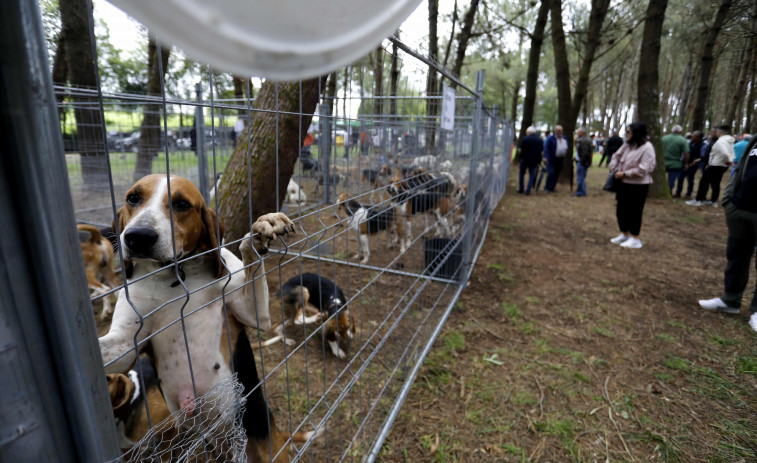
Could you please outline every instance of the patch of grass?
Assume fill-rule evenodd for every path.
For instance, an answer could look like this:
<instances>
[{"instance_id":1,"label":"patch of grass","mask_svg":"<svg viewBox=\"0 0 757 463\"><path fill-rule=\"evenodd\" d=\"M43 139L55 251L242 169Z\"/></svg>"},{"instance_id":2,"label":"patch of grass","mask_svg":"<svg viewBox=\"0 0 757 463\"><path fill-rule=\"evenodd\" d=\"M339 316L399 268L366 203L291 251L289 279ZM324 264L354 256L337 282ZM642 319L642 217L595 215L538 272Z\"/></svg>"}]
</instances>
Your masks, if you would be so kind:
<instances>
[{"instance_id":1,"label":"patch of grass","mask_svg":"<svg viewBox=\"0 0 757 463\"><path fill-rule=\"evenodd\" d=\"M506 443L508 444L501 444L500 447L505 451L511 454L516 455L520 455L524 452L521 448L516 445L511 443Z\"/></svg>"},{"instance_id":2,"label":"patch of grass","mask_svg":"<svg viewBox=\"0 0 757 463\"><path fill-rule=\"evenodd\" d=\"M669 334L665 333L657 333L656 337L661 340L668 343L675 343L679 340L673 336Z\"/></svg>"},{"instance_id":3,"label":"patch of grass","mask_svg":"<svg viewBox=\"0 0 757 463\"><path fill-rule=\"evenodd\" d=\"M531 304L539 304L540 302L540 300L539 299L535 297L529 296L530 297L526 297L526 301Z\"/></svg>"},{"instance_id":4,"label":"patch of grass","mask_svg":"<svg viewBox=\"0 0 757 463\"><path fill-rule=\"evenodd\" d=\"M714 334L709 337L709 342L716 346L721 346L725 347L734 345L738 344L739 341L735 339L723 337L717 334Z\"/></svg>"},{"instance_id":5,"label":"patch of grass","mask_svg":"<svg viewBox=\"0 0 757 463\"><path fill-rule=\"evenodd\" d=\"M505 268L503 264L495 263L491 263L486 267L489 269L495 271L499 280L504 283L511 283L515 281L513 277L509 275L505 272Z\"/></svg>"},{"instance_id":6,"label":"patch of grass","mask_svg":"<svg viewBox=\"0 0 757 463\"><path fill-rule=\"evenodd\" d=\"M591 331L602 336L610 338L612 338L616 335L610 330L602 327L592 327Z\"/></svg>"},{"instance_id":7,"label":"patch of grass","mask_svg":"<svg viewBox=\"0 0 757 463\"><path fill-rule=\"evenodd\" d=\"M502 302L502 306L503 310L505 316L509 318L521 318L522 314L521 310L514 304L506 302Z\"/></svg>"},{"instance_id":8,"label":"patch of grass","mask_svg":"<svg viewBox=\"0 0 757 463\"><path fill-rule=\"evenodd\" d=\"M502 264L495 263L491 263L489 264L488 264L487 268L493 270L500 272L504 271L504 265Z\"/></svg>"},{"instance_id":9,"label":"patch of grass","mask_svg":"<svg viewBox=\"0 0 757 463\"><path fill-rule=\"evenodd\" d=\"M533 323L529 322L525 322L520 324L519 328L522 333L526 335L528 335L539 331L539 328Z\"/></svg>"},{"instance_id":10,"label":"patch of grass","mask_svg":"<svg viewBox=\"0 0 757 463\"><path fill-rule=\"evenodd\" d=\"M701 224L705 223L705 217L701 215L686 215L688 216L676 217L673 219L681 222L693 224Z\"/></svg>"},{"instance_id":11,"label":"patch of grass","mask_svg":"<svg viewBox=\"0 0 757 463\"><path fill-rule=\"evenodd\" d=\"M578 457L578 448L575 441L576 429L580 426L574 421L568 418L559 418L561 419L548 418L546 422L541 423L535 422L534 426L537 431L553 435L560 438L568 453L572 456L574 460Z\"/></svg>"},{"instance_id":12,"label":"patch of grass","mask_svg":"<svg viewBox=\"0 0 757 463\"><path fill-rule=\"evenodd\" d=\"M757 377L757 356L741 356L736 359L734 363L735 371L740 374L746 374L751 375Z\"/></svg>"},{"instance_id":13,"label":"patch of grass","mask_svg":"<svg viewBox=\"0 0 757 463\"><path fill-rule=\"evenodd\" d=\"M511 399L513 403L526 406L537 405L538 401L535 395L527 391L522 391L524 392L519 392L514 394Z\"/></svg>"},{"instance_id":14,"label":"patch of grass","mask_svg":"<svg viewBox=\"0 0 757 463\"><path fill-rule=\"evenodd\" d=\"M583 373L579 371L575 371L574 373L573 371L573 377L577 380L584 383L588 383L590 382L590 378Z\"/></svg>"}]
</instances>

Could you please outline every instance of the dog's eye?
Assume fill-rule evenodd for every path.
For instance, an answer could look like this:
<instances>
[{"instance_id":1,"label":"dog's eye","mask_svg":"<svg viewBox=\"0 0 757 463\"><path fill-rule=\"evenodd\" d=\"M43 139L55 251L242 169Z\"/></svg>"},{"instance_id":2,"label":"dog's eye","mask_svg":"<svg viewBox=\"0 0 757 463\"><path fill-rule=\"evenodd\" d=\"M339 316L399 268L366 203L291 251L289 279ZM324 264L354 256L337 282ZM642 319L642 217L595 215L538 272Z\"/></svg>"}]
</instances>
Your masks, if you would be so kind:
<instances>
[{"instance_id":1,"label":"dog's eye","mask_svg":"<svg viewBox=\"0 0 757 463\"><path fill-rule=\"evenodd\" d=\"M186 200L182 199L178 199L174 201L173 200L172 206L175 211L179 211L179 212L188 210L192 207L190 203Z\"/></svg>"},{"instance_id":2,"label":"dog's eye","mask_svg":"<svg viewBox=\"0 0 757 463\"><path fill-rule=\"evenodd\" d=\"M134 206L138 205L141 201L141 197L137 194L136 193L132 193L127 195L126 200L129 205Z\"/></svg>"}]
</instances>

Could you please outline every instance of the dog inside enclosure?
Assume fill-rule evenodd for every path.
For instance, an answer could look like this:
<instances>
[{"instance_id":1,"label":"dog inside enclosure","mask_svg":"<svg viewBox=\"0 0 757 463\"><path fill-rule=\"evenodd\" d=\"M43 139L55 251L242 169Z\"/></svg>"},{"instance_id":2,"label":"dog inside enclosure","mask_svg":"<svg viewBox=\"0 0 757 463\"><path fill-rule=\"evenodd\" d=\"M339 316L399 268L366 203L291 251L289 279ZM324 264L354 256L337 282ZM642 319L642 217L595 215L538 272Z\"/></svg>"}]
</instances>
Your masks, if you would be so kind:
<instances>
[{"instance_id":1,"label":"dog inside enclosure","mask_svg":"<svg viewBox=\"0 0 757 463\"><path fill-rule=\"evenodd\" d=\"M116 277L113 268L114 256L113 245L103 234L99 229L91 225L81 224L77 225L87 283L93 298L101 297L102 307L100 319L104 320L113 313L111 297L108 293L117 287Z\"/></svg>"}]
</instances>

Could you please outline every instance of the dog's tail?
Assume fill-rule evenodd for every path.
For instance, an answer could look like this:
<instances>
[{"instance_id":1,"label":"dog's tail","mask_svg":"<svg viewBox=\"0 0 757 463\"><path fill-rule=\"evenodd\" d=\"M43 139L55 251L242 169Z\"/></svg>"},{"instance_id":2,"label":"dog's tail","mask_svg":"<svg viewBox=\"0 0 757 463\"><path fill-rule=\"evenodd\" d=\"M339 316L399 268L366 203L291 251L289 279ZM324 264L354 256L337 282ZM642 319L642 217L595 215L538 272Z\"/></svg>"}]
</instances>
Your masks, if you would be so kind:
<instances>
[{"instance_id":1,"label":"dog's tail","mask_svg":"<svg viewBox=\"0 0 757 463\"><path fill-rule=\"evenodd\" d=\"M243 386L243 393L247 398L246 406L242 419L242 423L248 438L255 439L269 438L270 432L269 422L273 426L273 416L269 409L264 396L264 392L258 375L254 353L244 329L239 334L233 355L234 368L238 378ZM262 418L267 416L268 419Z\"/></svg>"},{"instance_id":2,"label":"dog's tail","mask_svg":"<svg viewBox=\"0 0 757 463\"><path fill-rule=\"evenodd\" d=\"M292 442L296 443L303 444L311 440L317 439L325 433L325 423L322 427L317 430L313 431L303 432L298 432L291 434L285 434L286 438L291 438Z\"/></svg>"},{"instance_id":3,"label":"dog's tail","mask_svg":"<svg viewBox=\"0 0 757 463\"><path fill-rule=\"evenodd\" d=\"M78 224L77 228L79 232L79 238L81 243L89 242L95 244L99 244L102 238L100 231L96 227L86 224Z\"/></svg>"}]
</instances>

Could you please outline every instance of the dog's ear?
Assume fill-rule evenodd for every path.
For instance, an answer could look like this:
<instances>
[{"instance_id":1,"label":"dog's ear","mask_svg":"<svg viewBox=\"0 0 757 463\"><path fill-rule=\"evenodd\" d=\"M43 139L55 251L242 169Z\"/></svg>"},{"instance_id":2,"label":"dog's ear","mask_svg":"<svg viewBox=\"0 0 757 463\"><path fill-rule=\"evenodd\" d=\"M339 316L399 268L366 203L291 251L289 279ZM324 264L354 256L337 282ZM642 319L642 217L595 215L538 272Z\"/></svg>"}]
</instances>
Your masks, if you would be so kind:
<instances>
[{"instance_id":1,"label":"dog's ear","mask_svg":"<svg viewBox=\"0 0 757 463\"><path fill-rule=\"evenodd\" d=\"M131 379L122 374L106 374L108 388L114 415L115 418L125 418L130 412L130 402L135 386Z\"/></svg>"},{"instance_id":2,"label":"dog's ear","mask_svg":"<svg viewBox=\"0 0 757 463\"><path fill-rule=\"evenodd\" d=\"M205 206L201 211L203 226L203 233L201 237L201 245L200 249L203 251L210 250L214 250L211 254L214 263L216 279L228 274L220 256L219 245L222 242L224 230L222 222L218 221L218 234L216 228L216 215L213 210Z\"/></svg>"},{"instance_id":3,"label":"dog's ear","mask_svg":"<svg viewBox=\"0 0 757 463\"><path fill-rule=\"evenodd\" d=\"M125 211L125 206L118 209L116 216L112 222L111 227L113 231L114 237L114 250L117 250L120 245L120 233L124 233L123 232L125 225L125 217L124 219ZM125 260L123 263L124 267L125 279L130 279L133 273L134 266L132 260ZM116 220L118 220L118 229L116 229Z\"/></svg>"}]
</instances>

